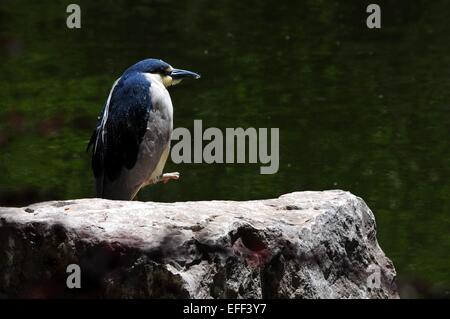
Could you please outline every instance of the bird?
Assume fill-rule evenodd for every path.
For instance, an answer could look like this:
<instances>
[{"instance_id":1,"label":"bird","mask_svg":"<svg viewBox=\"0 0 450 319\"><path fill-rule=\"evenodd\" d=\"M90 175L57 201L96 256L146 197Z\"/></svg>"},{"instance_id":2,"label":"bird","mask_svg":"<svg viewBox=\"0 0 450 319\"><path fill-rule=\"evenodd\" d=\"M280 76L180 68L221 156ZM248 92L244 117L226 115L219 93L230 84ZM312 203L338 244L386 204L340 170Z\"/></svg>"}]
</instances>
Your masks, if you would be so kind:
<instances>
[{"instance_id":1,"label":"bird","mask_svg":"<svg viewBox=\"0 0 450 319\"><path fill-rule=\"evenodd\" d=\"M159 59L150 58L138 62L131 66L114 82L100 115L97 124L87 145L87 151L92 147L92 157L91 164L95 181L96 197L115 200L134 200L140 189L146 186L179 178L179 172L167 173L162 173L170 151L170 144L173 127L173 107L170 95L167 88L177 84L186 78L199 79L200 75L194 72L174 68L169 64Z\"/></svg>"}]
</instances>

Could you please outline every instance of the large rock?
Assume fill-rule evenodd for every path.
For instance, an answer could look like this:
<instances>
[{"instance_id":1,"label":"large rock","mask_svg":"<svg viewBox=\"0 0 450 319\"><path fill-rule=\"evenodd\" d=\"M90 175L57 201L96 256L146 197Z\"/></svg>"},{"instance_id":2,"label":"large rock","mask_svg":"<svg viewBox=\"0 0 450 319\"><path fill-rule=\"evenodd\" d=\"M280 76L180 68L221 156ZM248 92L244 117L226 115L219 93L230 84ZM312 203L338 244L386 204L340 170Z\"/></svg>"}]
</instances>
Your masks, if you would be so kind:
<instances>
[{"instance_id":1,"label":"large rock","mask_svg":"<svg viewBox=\"0 0 450 319\"><path fill-rule=\"evenodd\" d=\"M320 192L299 192L287 194L275 199L240 202L230 201L212 201L169 203L113 201L98 199L86 199L40 203L24 208L0 208L0 297L53 297L184 298L398 298L395 282L396 274L392 263L385 255L377 243L374 216L363 200L347 192L337 190ZM66 287L68 264L78 264L81 270L81 289Z\"/></svg>"}]
</instances>

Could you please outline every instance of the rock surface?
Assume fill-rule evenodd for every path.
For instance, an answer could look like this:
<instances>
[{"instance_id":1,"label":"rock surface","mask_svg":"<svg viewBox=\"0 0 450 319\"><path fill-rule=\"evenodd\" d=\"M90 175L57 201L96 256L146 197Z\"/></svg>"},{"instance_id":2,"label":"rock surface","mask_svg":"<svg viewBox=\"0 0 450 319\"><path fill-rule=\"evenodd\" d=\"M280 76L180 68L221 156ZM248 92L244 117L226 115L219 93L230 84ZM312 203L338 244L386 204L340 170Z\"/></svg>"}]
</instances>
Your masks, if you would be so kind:
<instances>
[{"instance_id":1,"label":"rock surface","mask_svg":"<svg viewBox=\"0 0 450 319\"><path fill-rule=\"evenodd\" d=\"M395 282L396 274L392 263L385 255L377 243L374 216L363 200L347 192L335 190L320 192L299 192L287 194L275 199L240 202L228 201L212 201L169 203L113 201L98 199L44 202L23 208L0 208L0 296L11 298L17 297L36 298L58 297L155 298L398 298ZM67 289L66 280L69 275L66 271L69 264L78 264L81 270L81 289Z\"/></svg>"}]
</instances>

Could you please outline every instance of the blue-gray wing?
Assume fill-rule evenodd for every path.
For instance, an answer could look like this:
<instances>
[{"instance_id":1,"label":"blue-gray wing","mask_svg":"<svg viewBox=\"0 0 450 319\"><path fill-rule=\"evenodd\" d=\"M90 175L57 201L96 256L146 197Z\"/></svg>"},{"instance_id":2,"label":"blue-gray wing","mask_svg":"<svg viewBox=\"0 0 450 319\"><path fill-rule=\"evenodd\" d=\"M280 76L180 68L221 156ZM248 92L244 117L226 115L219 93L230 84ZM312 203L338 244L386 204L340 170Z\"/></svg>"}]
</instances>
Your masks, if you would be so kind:
<instances>
[{"instance_id":1,"label":"blue-gray wing","mask_svg":"<svg viewBox=\"0 0 450 319\"><path fill-rule=\"evenodd\" d=\"M119 79L114 85L106 102L96 128L87 147L93 146L92 165L94 175L97 180L97 193L98 197L103 197L104 180L115 181L119 176L123 168L131 169L135 166L138 156L139 148L147 129L147 125L152 107L152 101L149 95L150 83L142 74L136 73L128 77Z\"/></svg>"}]
</instances>

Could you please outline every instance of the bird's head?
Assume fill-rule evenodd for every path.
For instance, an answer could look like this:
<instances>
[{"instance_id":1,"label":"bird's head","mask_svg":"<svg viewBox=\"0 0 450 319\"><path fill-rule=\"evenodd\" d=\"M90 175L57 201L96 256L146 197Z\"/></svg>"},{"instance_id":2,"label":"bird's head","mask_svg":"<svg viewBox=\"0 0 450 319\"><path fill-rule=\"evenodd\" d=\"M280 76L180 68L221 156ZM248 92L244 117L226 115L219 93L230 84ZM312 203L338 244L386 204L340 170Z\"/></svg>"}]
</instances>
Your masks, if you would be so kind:
<instances>
[{"instance_id":1,"label":"bird's head","mask_svg":"<svg viewBox=\"0 0 450 319\"><path fill-rule=\"evenodd\" d=\"M199 79L200 75L196 73L189 71L180 69L176 69L167 63L161 60L157 59L145 59L135 64L128 69L125 73L130 72L139 72L147 74L154 75L153 78L161 82L166 87L172 86L180 83L183 79L188 78Z\"/></svg>"}]
</instances>

